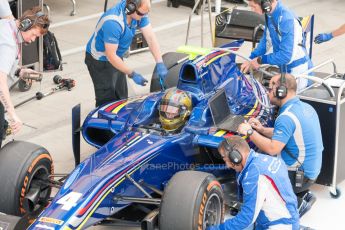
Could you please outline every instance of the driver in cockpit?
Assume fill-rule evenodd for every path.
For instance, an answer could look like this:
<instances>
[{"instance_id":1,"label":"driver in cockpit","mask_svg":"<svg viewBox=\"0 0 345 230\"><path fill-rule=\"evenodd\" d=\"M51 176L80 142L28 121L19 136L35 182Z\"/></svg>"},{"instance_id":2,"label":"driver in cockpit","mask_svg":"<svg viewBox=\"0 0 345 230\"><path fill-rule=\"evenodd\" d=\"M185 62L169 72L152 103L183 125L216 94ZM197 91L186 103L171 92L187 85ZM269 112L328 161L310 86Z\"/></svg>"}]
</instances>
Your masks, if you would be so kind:
<instances>
[{"instance_id":1,"label":"driver in cockpit","mask_svg":"<svg viewBox=\"0 0 345 230\"><path fill-rule=\"evenodd\" d=\"M192 102L191 98L185 91L177 89L178 88L174 88L166 91L160 102L159 107L159 120L161 124L163 129L169 132L175 132L180 131L183 127L188 118L191 113L192 107Z\"/></svg>"}]
</instances>

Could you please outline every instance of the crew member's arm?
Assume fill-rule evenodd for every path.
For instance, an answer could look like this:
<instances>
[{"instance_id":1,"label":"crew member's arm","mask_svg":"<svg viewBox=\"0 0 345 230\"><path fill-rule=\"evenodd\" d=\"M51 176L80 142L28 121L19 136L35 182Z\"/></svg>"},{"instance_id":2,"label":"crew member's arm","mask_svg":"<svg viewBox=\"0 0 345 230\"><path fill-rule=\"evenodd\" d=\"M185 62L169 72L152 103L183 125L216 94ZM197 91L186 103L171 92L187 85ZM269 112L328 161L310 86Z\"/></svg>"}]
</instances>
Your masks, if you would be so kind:
<instances>
[{"instance_id":1,"label":"crew member's arm","mask_svg":"<svg viewBox=\"0 0 345 230\"><path fill-rule=\"evenodd\" d=\"M130 69L118 55L116 55L116 52L118 48L118 44L105 43L105 53L109 62L117 69L122 72L128 75L132 73L133 71L134 70Z\"/></svg>"},{"instance_id":2,"label":"crew member's arm","mask_svg":"<svg viewBox=\"0 0 345 230\"><path fill-rule=\"evenodd\" d=\"M284 148L285 144L275 140L270 139L262 135L258 132L254 130L252 135L250 136L250 140L262 151L266 153L271 155L275 155L279 154L282 150ZM243 135L247 135L247 131L253 128L251 126L249 123L242 123L238 128L238 132Z\"/></svg>"},{"instance_id":3,"label":"crew member's arm","mask_svg":"<svg viewBox=\"0 0 345 230\"><path fill-rule=\"evenodd\" d=\"M336 37L341 35L345 33L345 24L344 24L337 29L332 32L333 37Z\"/></svg>"},{"instance_id":4,"label":"crew member's arm","mask_svg":"<svg viewBox=\"0 0 345 230\"><path fill-rule=\"evenodd\" d=\"M330 33L323 33L319 34L315 37L314 42L318 44L328 41L335 37L339 36L345 33L345 24L344 24L332 32Z\"/></svg>"},{"instance_id":5,"label":"crew member's arm","mask_svg":"<svg viewBox=\"0 0 345 230\"><path fill-rule=\"evenodd\" d=\"M112 20L109 20L104 23L102 27L103 33L103 37L105 49L105 53L108 60L115 68L124 73L128 75L129 74L133 72L124 62L121 57L119 57L116 53L120 40L121 36L123 33L123 29L121 25L119 23Z\"/></svg>"},{"instance_id":6,"label":"crew member's arm","mask_svg":"<svg viewBox=\"0 0 345 230\"><path fill-rule=\"evenodd\" d=\"M262 56L262 55L266 53L266 38L267 34L266 31L266 27L263 35L257 47L254 49L249 57L253 61L245 61L241 66L241 72L245 72L244 73L248 72L250 67L252 66L255 69L259 68L259 67L261 63L258 63L258 62L257 58Z\"/></svg>"},{"instance_id":7,"label":"crew member's arm","mask_svg":"<svg viewBox=\"0 0 345 230\"><path fill-rule=\"evenodd\" d=\"M7 74L3 73L5 72L0 71L0 100L4 107L5 111L7 111L8 114L10 119L10 124L12 131L13 134L17 133L21 128L22 127L22 123L15 111L12 101L11 101L7 83Z\"/></svg>"},{"instance_id":8,"label":"crew member's arm","mask_svg":"<svg viewBox=\"0 0 345 230\"><path fill-rule=\"evenodd\" d=\"M264 127L260 133L261 134L266 137L268 138L272 138L274 129L270 127Z\"/></svg>"},{"instance_id":9,"label":"crew member's arm","mask_svg":"<svg viewBox=\"0 0 345 230\"><path fill-rule=\"evenodd\" d=\"M105 49L105 53L108 60L115 68L122 72L126 74L137 84L143 86L145 86L148 81L140 74L139 74L135 72L126 65L122 59L116 53L120 39L121 35L122 35L123 31L122 27L116 22L110 20L106 22L105 22L102 27L103 31Z\"/></svg>"},{"instance_id":10,"label":"crew member's arm","mask_svg":"<svg viewBox=\"0 0 345 230\"><path fill-rule=\"evenodd\" d=\"M293 135L296 128L296 126L294 122L289 116L285 115L279 115L276 120L274 126L272 138L268 138L260 134L259 132L255 131L253 133L250 137L250 139L259 149L268 154L272 155L276 155L280 153ZM253 123L251 119L248 123L243 123L238 127L238 132L243 135L247 135L247 131L252 128L251 124Z\"/></svg>"},{"instance_id":11,"label":"crew member's arm","mask_svg":"<svg viewBox=\"0 0 345 230\"><path fill-rule=\"evenodd\" d=\"M112 44L106 43L105 46L105 52L109 62L117 69L122 72L126 74L137 84L143 86L145 86L148 81L140 74L135 72L127 66L121 58L117 55L116 56L116 52L118 45L116 44Z\"/></svg>"},{"instance_id":12,"label":"crew member's arm","mask_svg":"<svg viewBox=\"0 0 345 230\"><path fill-rule=\"evenodd\" d=\"M251 59L253 59L257 57L261 56L267 52L266 48L267 44L266 45L267 41L266 37L267 35L267 28L265 28L264 33L257 46L251 53L252 54L248 57Z\"/></svg>"},{"instance_id":13,"label":"crew member's arm","mask_svg":"<svg viewBox=\"0 0 345 230\"><path fill-rule=\"evenodd\" d=\"M161 84L163 84L164 80L168 73L168 71L162 59L162 58L158 41L150 23L148 23L148 17L146 16L141 19L140 23L140 27L144 37L145 38L147 42L151 52L156 62L156 65L154 70L158 75L161 81Z\"/></svg>"},{"instance_id":14,"label":"crew member's arm","mask_svg":"<svg viewBox=\"0 0 345 230\"><path fill-rule=\"evenodd\" d=\"M251 126L251 127L264 136L270 138L272 138L274 129L270 127L264 127L258 119L254 118L250 118L248 122Z\"/></svg>"},{"instance_id":15,"label":"crew member's arm","mask_svg":"<svg viewBox=\"0 0 345 230\"><path fill-rule=\"evenodd\" d=\"M156 62L157 63L162 62L162 58L158 41L157 40L155 33L153 31L151 24L149 24L144 27L141 28L141 30L145 39L147 42L151 52Z\"/></svg>"},{"instance_id":16,"label":"crew member's arm","mask_svg":"<svg viewBox=\"0 0 345 230\"><path fill-rule=\"evenodd\" d=\"M275 52L268 54L263 55L261 59L262 64L267 64L281 66L289 63L292 57L293 51L298 45L295 37L294 30L295 23L294 19L290 19L292 20L285 20L281 22L278 26L279 26L279 30L281 34L280 42L278 50L275 50Z\"/></svg>"},{"instance_id":17,"label":"crew member's arm","mask_svg":"<svg viewBox=\"0 0 345 230\"><path fill-rule=\"evenodd\" d=\"M234 218L227 220L222 224L217 226L212 226L206 230L240 230L245 229L249 227L254 224L263 205L266 197L267 186L263 183L261 183L262 179L260 179L261 175L259 170L256 165L250 165L247 171L247 175L245 175L241 183L243 190L243 203L241 207L241 210Z\"/></svg>"}]
</instances>

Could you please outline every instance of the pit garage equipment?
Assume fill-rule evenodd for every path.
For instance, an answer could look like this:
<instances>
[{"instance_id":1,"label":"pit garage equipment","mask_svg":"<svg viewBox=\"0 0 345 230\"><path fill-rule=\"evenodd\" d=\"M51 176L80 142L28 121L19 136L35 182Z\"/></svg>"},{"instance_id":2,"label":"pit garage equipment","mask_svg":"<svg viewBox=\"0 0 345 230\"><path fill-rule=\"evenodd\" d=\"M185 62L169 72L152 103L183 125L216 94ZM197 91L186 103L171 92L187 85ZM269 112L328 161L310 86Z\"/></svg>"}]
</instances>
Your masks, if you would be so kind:
<instances>
[{"instance_id":1,"label":"pit garage equipment","mask_svg":"<svg viewBox=\"0 0 345 230\"><path fill-rule=\"evenodd\" d=\"M333 198L337 198L341 195L341 191L337 188L337 184L345 179L345 170L344 166L345 162L345 136L345 93L344 95L345 84L344 75L337 73L336 66L332 59L310 69L308 72L313 72L326 65L333 65L333 74L318 73L314 73L319 77L323 78L324 82L331 86L331 88L334 94L329 92L326 88L319 84L314 84L302 91L299 95L301 100L313 106L316 111L317 111L320 121L323 143L324 147L321 171L316 183L330 187L330 194Z\"/></svg>"}]
</instances>

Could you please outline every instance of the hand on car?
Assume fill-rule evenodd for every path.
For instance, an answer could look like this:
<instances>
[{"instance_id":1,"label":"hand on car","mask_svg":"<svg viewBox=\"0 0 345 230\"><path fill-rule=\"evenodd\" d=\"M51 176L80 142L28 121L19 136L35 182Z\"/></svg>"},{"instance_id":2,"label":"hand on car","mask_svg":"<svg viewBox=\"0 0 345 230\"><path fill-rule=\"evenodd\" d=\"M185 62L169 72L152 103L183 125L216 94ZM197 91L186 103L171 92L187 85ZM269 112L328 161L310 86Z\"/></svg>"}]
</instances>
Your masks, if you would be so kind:
<instances>
[{"instance_id":1,"label":"hand on car","mask_svg":"<svg viewBox=\"0 0 345 230\"><path fill-rule=\"evenodd\" d=\"M134 72L130 75L132 75L131 77L136 84L138 85L145 86L148 81L140 74L135 72Z\"/></svg>"},{"instance_id":2,"label":"hand on car","mask_svg":"<svg viewBox=\"0 0 345 230\"><path fill-rule=\"evenodd\" d=\"M242 73L247 73L252 66L253 69L257 69L261 66L260 65L257 61L257 58L252 59L254 60L244 62L241 66L241 68L240 68Z\"/></svg>"},{"instance_id":3,"label":"hand on car","mask_svg":"<svg viewBox=\"0 0 345 230\"><path fill-rule=\"evenodd\" d=\"M323 34L319 34L315 37L314 41L317 45L318 44L331 40L333 37L332 33L321 33Z\"/></svg>"}]
</instances>

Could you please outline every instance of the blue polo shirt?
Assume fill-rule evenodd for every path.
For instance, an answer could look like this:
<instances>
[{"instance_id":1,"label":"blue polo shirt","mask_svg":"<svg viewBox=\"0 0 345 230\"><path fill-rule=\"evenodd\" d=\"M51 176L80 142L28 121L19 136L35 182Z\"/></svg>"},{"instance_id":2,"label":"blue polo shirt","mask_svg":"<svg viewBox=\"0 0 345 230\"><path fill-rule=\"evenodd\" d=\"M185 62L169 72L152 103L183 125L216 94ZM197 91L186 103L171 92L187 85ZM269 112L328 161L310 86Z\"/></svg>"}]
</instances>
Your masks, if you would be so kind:
<instances>
[{"instance_id":1,"label":"blue polo shirt","mask_svg":"<svg viewBox=\"0 0 345 230\"><path fill-rule=\"evenodd\" d=\"M285 144L285 146L281 154L282 158L290 169L301 168L304 172L305 176L310 179L316 179L320 172L322 160L323 145L320 124L318 116L313 107L306 103L300 101L298 97L294 97L285 103L280 109L279 114L275 122L273 135L272 139L279 141ZM295 157L290 157L290 153ZM301 162L302 167L299 166Z\"/></svg>"},{"instance_id":2,"label":"blue polo shirt","mask_svg":"<svg viewBox=\"0 0 345 230\"><path fill-rule=\"evenodd\" d=\"M129 48L137 28L142 28L146 26L150 23L149 20L148 15L146 15L139 21L132 19L131 23L129 26L126 20L125 5L127 1L121 1L116 5L112 8L105 12L101 17L96 26L96 28L86 47L86 52L90 53L96 60L107 61L108 60L105 54L105 43L118 44L118 48L116 53L119 57L123 57L125 53Z\"/></svg>"}]
</instances>

